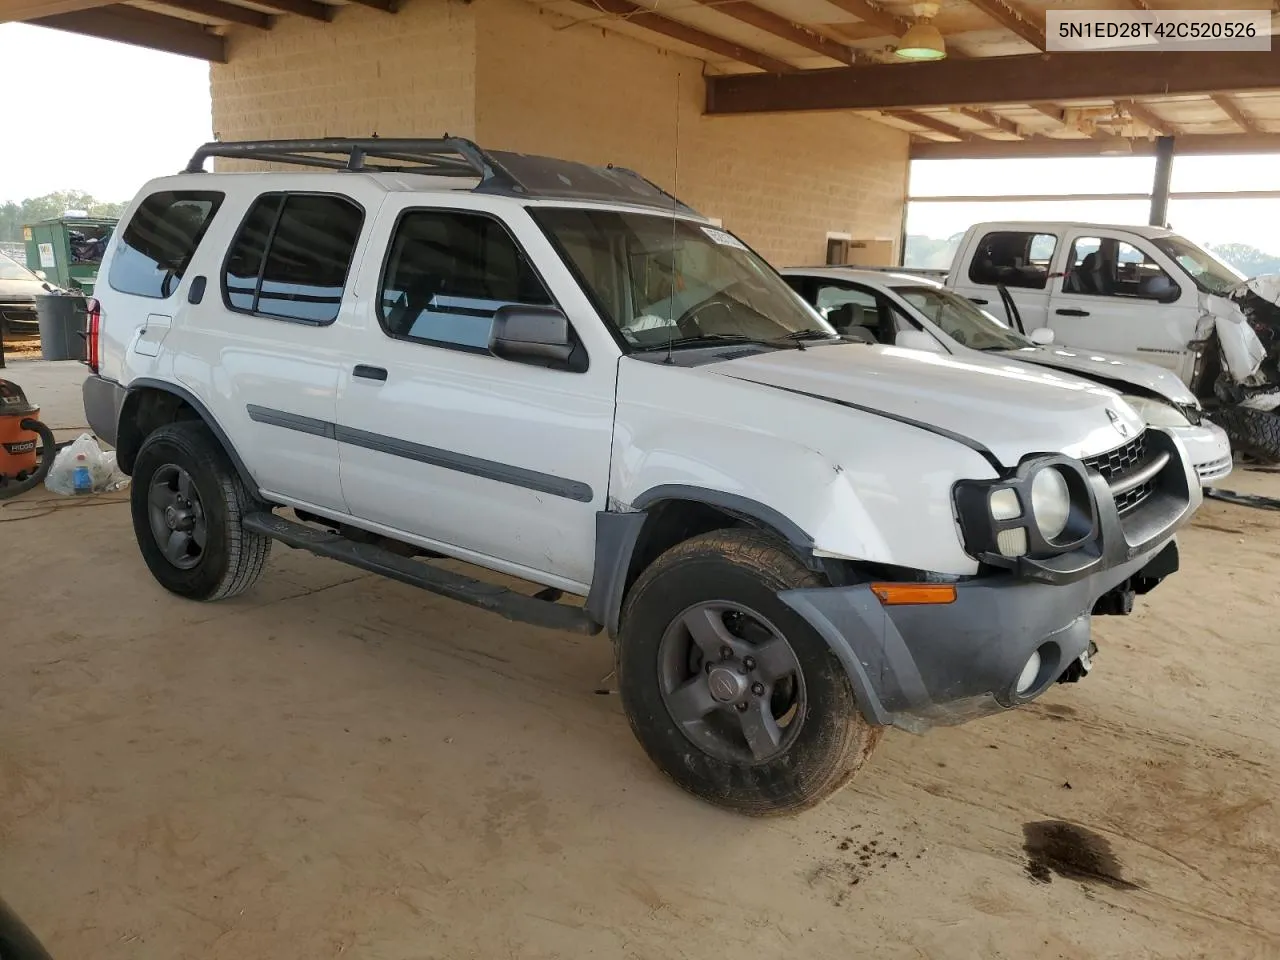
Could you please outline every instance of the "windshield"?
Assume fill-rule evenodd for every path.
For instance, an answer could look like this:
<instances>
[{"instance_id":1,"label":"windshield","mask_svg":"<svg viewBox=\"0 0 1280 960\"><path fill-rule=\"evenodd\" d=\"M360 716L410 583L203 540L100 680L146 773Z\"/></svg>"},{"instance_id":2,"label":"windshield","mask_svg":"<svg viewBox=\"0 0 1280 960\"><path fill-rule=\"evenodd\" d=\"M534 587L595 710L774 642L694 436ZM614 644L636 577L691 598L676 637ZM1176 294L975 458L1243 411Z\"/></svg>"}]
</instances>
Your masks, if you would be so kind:
<instances>
[{"instance_id":1,"label":"windshield","mask_svg":"<svg viewBox=\"0 0 1280 960\"><path fill-rule=\"evenodd\" d=\"M529 211L558 243L599 310L628 343L638 350L705 345L708 341L733 340L770 343L789 340L837 338L835 331L785 284L773 269L729 233L709 226L672 217L605 210L547 207Z\"/></svg>"},{"instance_id":2,"label":"windshield","mask_svg":"<svg viewBox=\"0 0 1280 960\"><path fill-rule=\"evenodd\" d=\"M893 287L894 292L916 310L939 327L956 342L977 350L1011 350L1034 346L1033 342L1017 333L991 315L981 310L970 301L947 290L931 287Z\"/></svg>"},{"instance_id":3,"label":"windshield","mask_svg":"<svg viewBox=\"0 0 1280 960\"><path fill-rule=\"evenodd\" d=\"M1181 237L1175 236L1152 239L1153 244L1182 267L1201 291L1213 294L1225 294L1247 278L1206 251Z\"/></svg>"},{"instance_id":4,"label":"windshield","mask_svg":"<svg viewBox=\"0 0 1280 960\"><path fill-rule=\"evenodd\" d=\"M0 254L0 280L37 280L32 273L4 254Z\"/></svg>"}]
</instances>

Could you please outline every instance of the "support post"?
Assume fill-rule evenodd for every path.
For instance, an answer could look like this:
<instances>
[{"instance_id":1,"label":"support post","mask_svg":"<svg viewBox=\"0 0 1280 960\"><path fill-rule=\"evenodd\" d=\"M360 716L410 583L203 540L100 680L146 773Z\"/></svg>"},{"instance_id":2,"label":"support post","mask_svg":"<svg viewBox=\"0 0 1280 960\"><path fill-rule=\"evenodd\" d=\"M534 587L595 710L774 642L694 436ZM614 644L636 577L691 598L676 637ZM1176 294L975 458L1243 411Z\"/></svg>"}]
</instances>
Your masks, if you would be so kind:
<instances>
[{"instance_id":1,"label":"support post","mask_svg":"<svg viewBox=\"0 0 1280 960\"><path fill-rule=\"evenodd\" d=\"M1153 226L1162 227L1167 225L1168 208L1175 143L1175 137L1163 136L1156 140L1156 161L1153 188L1152 188L1149 224Z\"/></svg>"}]
</instances>

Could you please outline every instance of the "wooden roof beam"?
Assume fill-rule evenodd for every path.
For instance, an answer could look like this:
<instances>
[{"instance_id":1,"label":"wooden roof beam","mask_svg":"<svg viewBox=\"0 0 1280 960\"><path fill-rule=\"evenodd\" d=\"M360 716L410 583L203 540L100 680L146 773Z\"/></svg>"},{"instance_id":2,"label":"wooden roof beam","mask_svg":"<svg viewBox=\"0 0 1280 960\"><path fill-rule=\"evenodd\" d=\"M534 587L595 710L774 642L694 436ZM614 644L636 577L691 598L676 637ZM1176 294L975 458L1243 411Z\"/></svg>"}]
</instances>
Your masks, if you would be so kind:
<instances>
[{"instance_id":1,"label":"wooden roof beam","mask_svg":"<svg viewBox=\"0 0 1280 960\"><path fill-rule=\"evenodd\" d=\"M397 12L400 6L399 0L352 0L354 3L384 12L393 14Z\"/></svg>"},{"instance_id":2,"label":"wooden roof beam","mask_svg":"<svg viewBox=\"0 0 1280 960\"><path fill-rule=\"evenodd\" d=\"M1043 28L1038 26L1026 15L1005 0L967 0L970 4L1041 51L1046 50L1046 40Z\"/></svg>"},{"instance_id":3,"label":"wooden roof beam","mask_svg":"<svg viewBox=\"0 0 1280 960\"><path fill-rule=\"evenodd\" d=\"M1212 95L1212 101L1246 133L1255 134L1260 134L1264 132L1256 120L1245 113L1238 104L1230 96L1223 94Z\"/></svg>"},{"instance_id":4,"label":"wooden roof beam","mask_svg":"<svg viewBox=\"0 0 1280 960\"><path fill-rule=\"evenodd\" d=\"M932 141L912 143L911 159L992 159L1102 156L1104 142L1091 138L1074 139L1041 137L1019 141L1008 141L978 138L955 142ZM1280 134L1257 134L1221 135L1187 134L1177 138L1176 144L1178 156L1201 155L1235 155L1280 153ZM1132 140L1133 156L1154 156L1155 142L1144 139Z\"/></svg>"},{"instance_id":5,"label":"wooden roof beam","mask_svg":"<svg viewBox=\"0 0 1280 960\"><path fill-rule=\"evenodd\" d=\"M907 110L887 112L886 115L947 136L956 140L963 139L963 132L953 124L948 123L942 119L928 114Z\"/></svg>"},{"instance_id":6,"label":"wooden roof beam","mask_svg":"<svg viewBox=\"0 0 1280 960\"><path fill-rule=\"evenodd\" d=\"M855 63L855 55L850 47L802 26L746 0L696 0L717 12L726 15L776 37L806 48L825 57L847 65Z\"/></svg>"},{"instance_id":7,"label":"wooden roof beam","mask_svg":"<svg viewBox=\"0 0 1280 960\"><path fill-rule=\"evenodd\" d=\"M337 8L310 0L254 0L262 5L278 12L292 14L319 21L331 21Z\"/></svg>"},{"instance_id":8,"label":"wooden roof beam","mask_svg":"<svg viewBox=\"0 0 1280 960\"><path fill-rule=\"evenodd\" d=\"M110 5L113 0L0 0L0 23L26 21L44 18L59 14L76 12L81 10Z\"/></svg>"},{"instance_id":9,"label":"wooden roof beam","mask_svg":"<svg viewBox=\"0 0 1280 960\"><path fill-rule=\"evenodd\" d=\"M271 29L274 18L270 15L222 0L154 0L160 4L169 8L231 23L262 29Z\"/></svg>"},{"instance_id":10,"label":"wooden roof beam","mask_svg":"<svg viewBox=\"0 0 1280 960\"><path fill-rule=\"evenodd\" d=\"M1140 121L1150 128L1159 135L1176 135L1180 132L1174 123L1159 116L1149 107L1137 101L1130 101L1121 105L1134 118Z\"/></svg>"},{"instance_id":11,"label":"wooden roof beam","mask_svg":"<svg viewBox=\"0 0 1280 960\"><path fill-rule=\"evenodd\" d=\"M1111 100L1280 88L1280 57L1268 51L1237 51L1218 57L1195 51L1160 51L1141 54L1141 69L1135 69L1135 54L1123 50L966 59L951 59L919 64L882 64L806 71L783 76L742 75L707 78L707 112L716 115L827 110L876 110L989 105L1010 102L1011 94L1021 102L1036 103L1097 99Z\"/></svg>"},{"instance_id":12,"label":"wooden roof beam","mask_svg":"<svg viewBox=\"0 0 1280 960\"><path fill-rule=\"evenodd\" d=\"M1047 117L1053 120L1061 126L1066 125L1065 112L1063 108L1055 104L1037 103L1033 103L1027 105Z\"/></svg>"},{"instance_id":13,"label":"wooden roof beam","mask_svg":"<svg viewBox=\"0 0 1280 960\"><path fill-rule=\"evenodd\" d=\"M869 0L828 0L831 4L852 15L875 28L883 30L886 36L900 37L911 26L910 22L894 15Z\"/></svg>"},{"instance_id":14,"label":"wooden roof beam","mask_svg":"<svg viewBox=\"0 0 1280 960\"><path fill-rule=\"evenodd\" d=\"M961 107L958 112L976 119L994 129L1018 136L1023 136L1024 132L1017 123L986 109L975 107Z\"/></svg>"},{"instance_id":15,"label":"wooden roof beam","mask_svg":"<svg viewBox=\"0 0 1280 960\"><path fill-rule=\"evenodd\" d=\"M598 13L610 14L651 31L741 63L756 67L767 75L793 73L798 69L793 65L705 32L682 22L668 18L627 0L574 0L579 4Z\"/></svg>"},{"instance_id":16,"label":"wooden roof beam","mask_svg":"<svg viewBox=\"0 0 1280 960\"><path fill-rule=\"evenodd\" d=\"M219 63L226 63L226 47L224 38L193 22L119 4L55 15L32 20L33 24L135 45Z\"/></svg>"}]
</instances>

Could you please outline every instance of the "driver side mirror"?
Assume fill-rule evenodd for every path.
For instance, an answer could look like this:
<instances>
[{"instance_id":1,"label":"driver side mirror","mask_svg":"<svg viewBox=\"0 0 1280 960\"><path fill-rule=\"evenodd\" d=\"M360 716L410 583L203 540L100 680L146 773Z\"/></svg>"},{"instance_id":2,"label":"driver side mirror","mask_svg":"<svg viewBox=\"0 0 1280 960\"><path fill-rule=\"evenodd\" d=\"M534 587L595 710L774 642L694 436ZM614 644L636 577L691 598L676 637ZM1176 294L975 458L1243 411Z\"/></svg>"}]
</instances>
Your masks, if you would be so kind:
<instances>
[{"instance_id":1,"label":"driver side mirror","mask_svg":"<svg viewBox=\"0 0 1280 960\"><path fill-rule=\"evenodd\" d=\"M1047 327L1040 327L1030 332L1029 337L1032 342L1038 345L1043 346L1053 344L1055 337L1054 331Z\"/></svg>"},{"instance_id":2,"label":"driver side mirror","mask_svg":"<svg viewBox=\"0 0 1280 960\"><path fill-rule=\"evenodd\" d=\"M489 350L499 358L520 362L548 365L565 363L572 353L574 346L567 317L560 309L553 307L511 304L500 307L494 314L489 343Z\"/></svg>"},{"instance_id":3,"label":"driver side mirror","mask_svg":"<svg viewBox=\"0 0 1280 960\"><path fill-rule=\"evenodd\" d=\"M34 271L34 275L40 280L45 282L48 278L46 272L38 269Z\"/></svg>"},{"instance_id":4,"label":"driver side mirror","mask_svg":"<svg viewBox=\"0 0 1280 960\"><path fill-rule=\"evenodd\" d=\"M916 330L904 330L897 333L894 345L900 348L922 351L938 354L942 354L946 352L934 337L924 331Z\"/></svg>"}]
</instances>

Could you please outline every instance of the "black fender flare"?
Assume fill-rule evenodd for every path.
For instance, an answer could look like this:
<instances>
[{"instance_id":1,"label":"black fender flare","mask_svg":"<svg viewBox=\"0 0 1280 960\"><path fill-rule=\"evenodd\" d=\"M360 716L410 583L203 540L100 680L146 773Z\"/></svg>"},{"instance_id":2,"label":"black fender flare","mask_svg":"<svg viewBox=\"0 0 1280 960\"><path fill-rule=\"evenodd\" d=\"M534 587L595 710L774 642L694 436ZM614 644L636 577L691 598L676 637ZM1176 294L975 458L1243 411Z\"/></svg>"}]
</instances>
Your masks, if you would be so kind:
<instances>
[{"instance_id":1,"label":"black fender flare","mask_svg":"<svg viewBox=\"0 0 1280 960\"><path fill-rule=\"evenodd\" d=\"M676 500L702 503L771 531L786 541L808 565L819 571L822 564L812 555L813 539L793 521L773 508L742 496L688 485L671 484L654 487L634 499L631 512L601 511L596 513L596 533L593 577L584 608L593 619L604 626L610 637L616 637L634 553L646 523L651 519L647 509L662 502ZM859 707L869 722L883 726L888 720L879 698L849 641L838 632L830 629L794 599L796 595L803 596L806 591L788 591L779 597L809 622L840 663L853 687Z\"/></svg>"},{"instance_id":2,"label":"black fender flare","mask_svg":"<svg viewBox=\"0 0 1280 960\"><path fill-rule=\"evenodd\" d=\"M744 496L683 484L664 484L646 490L632 501L632 511L601 511L596 513L596 533L592 583L584 605L587 612L614 637L618 632L621 608L629 577L633 555L646 523L650 518L649 509L665 501L683 501L705 504L775 533L793 547L801 558L815 569L821 569L812 556L813 539L792 520L773 508Z\"/></svg>"},{"instance_id":3,"label":"black fender flare","mask_svg":"<svg viewBox=\"0 0 1280 960\"><path fill-rule=\"evenodd\" d=\"M150 378L137 378L128 385L126 396L120 411L120 423L117 429L117 436L122 436L124 421L131 409L131 401L146 389L168 393L179 398L192 408L214 435L232 462L247 490L256 496L260 488L245 464L225 431L204 403L188 389L172 382Z\"/></svg>"}]
</instances>

